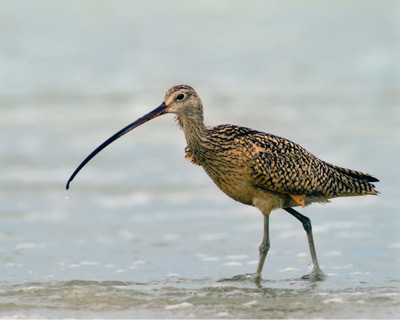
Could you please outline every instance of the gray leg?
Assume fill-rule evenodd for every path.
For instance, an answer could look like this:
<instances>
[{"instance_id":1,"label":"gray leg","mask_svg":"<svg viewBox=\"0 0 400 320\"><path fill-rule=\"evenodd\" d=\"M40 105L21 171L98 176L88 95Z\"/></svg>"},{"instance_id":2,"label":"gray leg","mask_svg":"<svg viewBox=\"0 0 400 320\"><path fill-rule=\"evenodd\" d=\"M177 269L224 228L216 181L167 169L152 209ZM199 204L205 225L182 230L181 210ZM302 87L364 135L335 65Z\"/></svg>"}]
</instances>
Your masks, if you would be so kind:
<instances>
[{"instance_id":1,"label":"gray leg","mask_svg":"<svg viewBox=\"0 0 400 320\"><path fill-rule=\"evenodd\" d=\"M263 240L260 246L259 247L259 258L257 270L255 274L255 277L259 279L261 278L261 275L264 264L268 251L270 247L269 232L269 214L263 214L264 218L264 231Z\"/></svg>"},{"instance_id":2,"label":"gray leg","mask_svg":"<svg viewBox=\"0 0 400 320\"><path fill-rule=\"evenodd\" d=\"M316 279L317 280L323 277L325 275L324 274L320 268L319 265L317 258L312 232L311 220L307 217L301 214L292 208L285 208L283 209L292 215L302 223L305 231L306 231L308 240L309 247L312 259L313 267L313 269L310 274L310 278Z\"/></svg>"}]
</instances>

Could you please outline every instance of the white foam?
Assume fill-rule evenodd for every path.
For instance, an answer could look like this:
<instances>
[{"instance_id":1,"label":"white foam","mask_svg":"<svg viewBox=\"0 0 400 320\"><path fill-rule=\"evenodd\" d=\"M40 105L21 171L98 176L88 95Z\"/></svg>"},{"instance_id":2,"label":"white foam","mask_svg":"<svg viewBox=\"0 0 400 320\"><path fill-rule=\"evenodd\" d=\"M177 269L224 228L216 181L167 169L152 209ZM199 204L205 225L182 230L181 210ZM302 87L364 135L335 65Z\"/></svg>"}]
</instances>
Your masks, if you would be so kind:
<instances>
[{"instance_id":1,"label":"white foam","mask_svg":"<svg viewBox=\"0 0 400 320\"><path fill-rule=\"evenodd\" d=\"M254 306L258 304L258 301L257 300L253 300L246 303L244 303L241 305L248 307Z\"/></svg>"},{"instance_id":2,"label":"white foam","mask_svg":"<svg viewBox=\"0 0 400 320\"><path fill-rule=\"evenodd\" d=\"M389 297L393 297L397 296L395 297L399 296L399 293L393 292L388 292L390 293L384 293L380 295L382 296Z\"/></svg>"},{"instance_id":3,"label":"white foam","mask_svg":"<svg viewBox=\"0 0 400 320\"><path fill-rule=\"evenodd\" d=\"M343 303L343 299L339 298L329 298L331 299L326 299L322 301L324 304L333 303Z\"/></svg>"},{"instance_id":4,"label":"white foam","mask_svg":"<svg viewBox=\"0 0 400 320\"><path fill-rule=\"evenodd\" d=\"M119 269L114 272L118 273L122 273L126 272L126 269Z\"/></svg>"},{"instance_id":5,"label":"white foam","mask_svg":"<svg viewBox=\"0 0 400 320\"><path fill-rule=\"evenodd\" d=\"M38 248L44 248L45 246L44 244L40 244L34 243L28 242L30 243L24 243L18 244L15 246L16 250L35 249Z\"/></svg>"},{"instance_id":6,"label":"white foam","mask_svg":"<svg viewBox=\"0 0 400 320\"><path fill-rule=\"evenodd\" d=\"M235 266L242 266L242 263L238 262L236 262L232 261L232 262L223 263L224 266L230 266L228 267Z\"/></svg>"},{"instance_id":7,"label":"white foam","mask_svg":"<svg viewBox=\"0 0 400 320\"><path fill-rule=\"evenodd\" d=\"M203 260L201 261L206 261L204 262L211 261L217 261L220 259L216 257L206 257L201 259Z\"/></svg>"},{"instance_id":8,"label":"white foam","mask_svg":"<svg viewBox=\"0 0 400 320\"><path fill-rule=\"evenodd\" d=\"M306 253L300 253L296 254L296 257L301 258L307 258L308 256L308 254Z\"/></svg>"},{"instance_id":9,"label":"white foam","mask_svg":"<svg viewBox=\"0 0 400 320\"><path fill-rule=\"evenodd\" d=\"M279 272L290 272L297 271L300 269L296 268L288 267L289 268L285 268L278 271Z\"/></svg>"},{"instance_id":10,"label":"white foam","mask_svg":"<svg viewBox=\"0 0 400 320\"><path fill-rule=\"evenodd\" d=\"M181 302L183 303L173 305L169 305L164 308L167 310L169 310L184 309L193 307L193 304L186 302Z\"/></svg>"},{"instance_id":11,"label":"white foam","mask_svg":"<svg viewBox=\"0 0 400 320\"><path fill-rule=\"evenodd\" d=\"M168 274L164 277L178 277L181 275L174 273L170 273L172 274Z\"/></svg>"},{"instance_id":12,"label":"white foam","mask_svg":"<svg viewBox=\"0 0 400 320\"><path fill-rule=\"evenodd\" d=\"M349 274L353 275L369 275L372 273L368 272L353 272Z\"/></svg>"},{"instance_id":13,"label":"white foam","mask_svg":"<svg viewBox=\"0 0 400 320\"><path fill-rule=\"evenodd\" d=\"M231 317L231 314L228 312L220 312L215 315L218 317Z\"/></svg>"}]
</instances>

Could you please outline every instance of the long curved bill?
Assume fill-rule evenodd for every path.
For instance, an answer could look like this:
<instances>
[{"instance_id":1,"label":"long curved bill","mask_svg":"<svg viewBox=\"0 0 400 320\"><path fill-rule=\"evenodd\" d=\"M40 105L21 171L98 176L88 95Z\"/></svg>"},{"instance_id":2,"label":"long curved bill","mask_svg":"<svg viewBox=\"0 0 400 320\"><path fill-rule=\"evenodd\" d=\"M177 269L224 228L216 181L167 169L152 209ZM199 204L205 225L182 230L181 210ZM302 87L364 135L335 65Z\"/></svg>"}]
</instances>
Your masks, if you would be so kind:
<instances>
[{"instance_id":1,"label":"long curved bill","mask_svg":"<svg viewBox=\"0 0 400 320\"><path fill-rule=\"evenodd\" d=\"M83 162L78 166L69 179L66 185L67 191L71 182L81 169L94 157L102 150L110 144L119 138L135 128L152 119L167 113L167 106L164 101L160 106L135 121L119 131L115 134L105 141L83 160Z\"/></svg>"}]
</instances>

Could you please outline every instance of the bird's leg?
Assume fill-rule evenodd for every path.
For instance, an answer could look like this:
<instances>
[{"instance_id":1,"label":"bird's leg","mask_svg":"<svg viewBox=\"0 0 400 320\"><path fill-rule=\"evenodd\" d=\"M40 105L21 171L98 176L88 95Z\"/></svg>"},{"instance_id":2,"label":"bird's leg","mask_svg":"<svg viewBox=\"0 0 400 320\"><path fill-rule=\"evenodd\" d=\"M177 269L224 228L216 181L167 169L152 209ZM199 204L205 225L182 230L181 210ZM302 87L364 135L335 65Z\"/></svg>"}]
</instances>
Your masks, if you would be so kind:
<instances>
[{"instance_id":1,"label":"bird's leg","mask_svg":"<svg viewBox=\"0 0 400 320\"><path fill-rule=\"evenodd\" d=\"M306 231L308 240L309 247L312 259L313 267L312 271L310 272L309 276L305 277L314 280L319 280L323 278L324 274L320 268L319 265L314 244L311 221L309 218L301 214L292 208L285 208L283 209L292 215L302 223L305 231Z\"/></svg>"},{"instance_id":2,"label":"bird's leg","mask_svg":"<svg viewBox=\"0 0 400 320\"><path fill-rule=\"evenodd\" d=\"M255 275L254 275L257 280L261 279L261 275L264 264L268 251L270 247L269 232L269 214L263 214L264 218L264 231L263 240L260 246L259 247L259 257L258 266Z\"/></svg>"}]
</instances>

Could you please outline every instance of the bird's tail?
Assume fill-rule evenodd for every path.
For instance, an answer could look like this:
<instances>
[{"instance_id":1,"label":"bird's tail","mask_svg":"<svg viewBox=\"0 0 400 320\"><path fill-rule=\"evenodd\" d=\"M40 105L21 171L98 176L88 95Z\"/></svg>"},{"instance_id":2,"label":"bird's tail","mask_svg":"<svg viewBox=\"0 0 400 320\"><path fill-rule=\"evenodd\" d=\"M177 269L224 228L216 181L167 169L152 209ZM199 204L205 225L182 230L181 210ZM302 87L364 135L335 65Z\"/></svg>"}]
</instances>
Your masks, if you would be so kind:
<instances>
[{"instance_id":1,"label":"bird's tail","mask_svg":"<svg viewBox=\"0 0 400 320\"><path fill-rule=\"evenodd\" d=\"M330 164L327 165L334 171L334 175L337 181L344 185L341 193L340 191L340 196L367 195L367 194L376 195L381 193L375 189L375 185L370 182L378 182L380 180L370 174L341 167Z\"/></svg>"}]
</instances>

